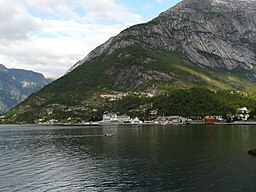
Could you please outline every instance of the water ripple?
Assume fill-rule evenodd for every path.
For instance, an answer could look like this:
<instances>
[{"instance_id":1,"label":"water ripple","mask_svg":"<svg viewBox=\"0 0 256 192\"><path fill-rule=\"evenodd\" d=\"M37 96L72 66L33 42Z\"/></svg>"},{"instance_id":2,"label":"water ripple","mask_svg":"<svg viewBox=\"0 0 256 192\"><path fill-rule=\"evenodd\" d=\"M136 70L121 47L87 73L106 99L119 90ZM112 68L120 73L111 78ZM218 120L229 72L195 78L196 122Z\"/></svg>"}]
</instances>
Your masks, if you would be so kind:
<instances>
[{"instance_id":1,"label":"water ripple","mask_svg":"<svg viewBox=\"0 0 256 192\"><path fill-rule=\"evenodd\" d=\"M47 192L68 191L172 191L253 191L256 187L256 159L247 155L246 149L252 146L256 146L256 129L250 126L236 129L232 127L218 127L212 128L202 127L157 127L153 126L145 127L108 127L88 129L49 127L37 129L39 127L26 127L6 127L0 130L0 191L43 191ZM114 136L110 138L104 137L104 132L115 132Z\"/></svg>"}]
</instances>

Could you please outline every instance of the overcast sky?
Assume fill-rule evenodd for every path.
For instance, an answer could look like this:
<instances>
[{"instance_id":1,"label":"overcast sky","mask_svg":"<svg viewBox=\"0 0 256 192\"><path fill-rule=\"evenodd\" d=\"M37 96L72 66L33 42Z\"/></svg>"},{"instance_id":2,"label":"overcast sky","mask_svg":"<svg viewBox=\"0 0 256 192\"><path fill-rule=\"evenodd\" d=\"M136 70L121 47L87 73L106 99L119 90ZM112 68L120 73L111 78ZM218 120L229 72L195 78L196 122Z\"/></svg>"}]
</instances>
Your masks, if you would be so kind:
<instances>
[{"instance_id":1,"label":"overcast sky","mask_svg":"<svg viewBox=\"0 0 256 192\"><path fill-rule=\"evenodd\" d=\"M111 37L116 35L122 30L132 25L139 23L146 22L157 16L162 12L173 6L181 0L0 0L0 63L4 65L8 68L18 68L31 70L42 73L47 77L58 77L64 75L67 70L79 60L84 58L89 52L99 45L103 43Z\"/></svg>"}]
</instances>

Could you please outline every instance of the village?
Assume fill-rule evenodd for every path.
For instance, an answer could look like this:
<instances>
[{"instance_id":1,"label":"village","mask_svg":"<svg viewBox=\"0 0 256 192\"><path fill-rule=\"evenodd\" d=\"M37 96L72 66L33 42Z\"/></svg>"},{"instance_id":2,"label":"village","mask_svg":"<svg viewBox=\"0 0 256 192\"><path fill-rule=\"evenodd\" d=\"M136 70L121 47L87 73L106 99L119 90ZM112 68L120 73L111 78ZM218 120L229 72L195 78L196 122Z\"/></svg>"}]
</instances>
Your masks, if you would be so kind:
<instances>
[{"instance_id":1,"label":"village","mask_svg":"<svg viewBox=\"0 0 256 192\"><path fill-rule=\"evenodd\" d=\"M117 115L117 114L112 112L112 113L107 112L103 114L103 120L98 122L99 125L114 124L133 124L131 125L138 124L156 124L167 125L188 124L201 124L199 123L208 124L224 124L233 123L237 124L238 122L242 124L244 124L248 123L248 120L250 116L247 107L242 107L237 109L237 113L235 115L231 114L227 114L225 119L223 116L217 115L207 116L203 117L199 116L189 117L185 117L177 115L166 116L166 115L156 116L157 117L154 119L141 121L138 117L132 118L130 116L126 115ZM156 114L154 115L157 115L157 112L153 112ZM256 123L251 121L250 124L252 123Z\"/></svg>"},{"instance_id":2,"label":"village","mask_svg":"<svg viewBox=\"0 0 256 192\"><path fill-rule=\"evenodd\" d=\"M133 118L128 115L122 115L112 112L105 112L102 116L102 121L93 121L87 122L83 121L80 123L71 123L72 119L70 118L68 119L69 123L63 123L69 125L71 124L76 125L90 126L105 125L142 125L146 124L146 125L150 124L163 125L174 125L197 124L256 124L256 121L249 121L249 116L250 118L249 111L246 107L238 108L236 114L228 114L224 117L220 115L204 116L206 117L199 116L185 117L178 115L157 115L157 110L151 110L151 114L153 118L149 120L143 120L138 117ZM58 120L53 119L39 124L59 124Z\"/></svg>"},{"instance_id":3,"label":"village","mask_svg":"<svg viewBox=\"0 0 256 192\"><path fill-rule=\"evenodd\" d=\"M73 122L73 119L71 117L67 118L65 122L61 121L61 122L57 119L52 119L45 121L43 119L39 119L35 124L52 125L81 125L85 126L106 125L121 125L123 124L130 125L157 124L162 125L172 125L195 124L256 124L256 121L249 120L250 114L249 116L250 111L246 107L242 107L237 109L236 114L226 114L225 117L221 115L201 116L197 116L185 117L178 115L167 115L163 114L159 116L157 110L150 110L151 118L146 120L139 117L132 117L128 115L105 111L100 121L89 121ZM3 114L0 118L0 122L4 124L5 117Z\"/></svg>"}]
</instances>

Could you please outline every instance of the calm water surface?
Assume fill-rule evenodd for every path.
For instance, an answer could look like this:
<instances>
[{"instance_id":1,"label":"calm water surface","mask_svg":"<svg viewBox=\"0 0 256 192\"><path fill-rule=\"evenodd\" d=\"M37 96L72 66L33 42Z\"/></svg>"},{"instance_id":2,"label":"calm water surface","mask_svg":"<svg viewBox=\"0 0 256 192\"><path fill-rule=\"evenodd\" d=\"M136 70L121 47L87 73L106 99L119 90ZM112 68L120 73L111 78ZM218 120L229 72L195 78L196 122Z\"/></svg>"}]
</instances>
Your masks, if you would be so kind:
<instances>
[{"instance_id":1,"label":"calm water surface","mask_svg":"<svg viewBox=\"0 0 256 192\"><path fill-rule=\"evenodd\" d=\"M256 191L256 159L246 153L251 148L256 148L256 126L218 126L192 125L190 126L139 126L67 127L35 126L0 126L0 191L49 191L53 192L60 191L168 191L174 192L191 191ZM103 133L113 133L114 137L105 137Z\"/></svg>"}]
</instances>

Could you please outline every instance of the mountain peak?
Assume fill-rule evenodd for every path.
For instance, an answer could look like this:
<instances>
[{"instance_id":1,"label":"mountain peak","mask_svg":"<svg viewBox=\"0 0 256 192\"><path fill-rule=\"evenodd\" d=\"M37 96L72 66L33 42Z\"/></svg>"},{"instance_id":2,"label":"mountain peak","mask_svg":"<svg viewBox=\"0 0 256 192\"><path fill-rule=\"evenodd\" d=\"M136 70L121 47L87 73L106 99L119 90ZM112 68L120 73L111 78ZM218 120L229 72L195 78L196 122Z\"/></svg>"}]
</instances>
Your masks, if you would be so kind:
<instances>
[{"instance_id":1,"label":"mountain peak","mask_svg":"<svg viewBox=\"0 0 256 192\"><path fill-rule=\"evenodd\" d=\"M256 66L255 53L250 47L255 43L256 25L256 20L255 16L256 8L256 0L184 0L173 7L162 13L156 18L147 24L133 26L123 31L118 35L109 39L109 40L92 51L83 59L77 62L67 73L72 71L79 66L95 58L104 54L110 55L117 49L132 45L139 44L143 41L145 46L149 46L153 48L164 49L168 51L173 51L181 48L186 55L191 59L207 66L216 67L224 67L228 69L232 69L242 64L244 68L251 68L252 64ZM240 50L242 41L246 41L249 46ZM150 40L143 36L151 33L156 34ZM209 53L216 58L214 59L207 57L202 53ZM215 62L218 57L222 58L222 61ZM207 40L207 44L200 42ZM142 40L143 37L146 41Z\"/></svg>"}]
</instances>

